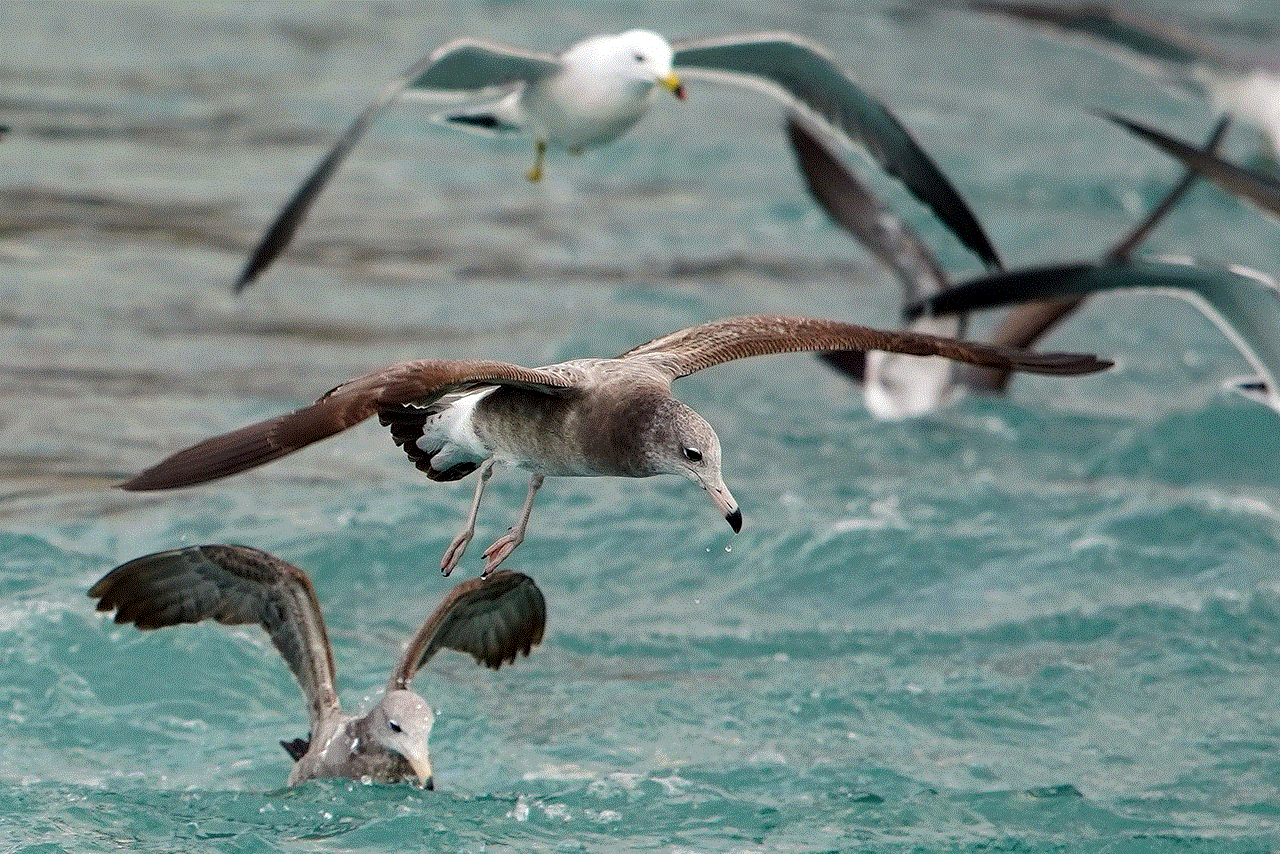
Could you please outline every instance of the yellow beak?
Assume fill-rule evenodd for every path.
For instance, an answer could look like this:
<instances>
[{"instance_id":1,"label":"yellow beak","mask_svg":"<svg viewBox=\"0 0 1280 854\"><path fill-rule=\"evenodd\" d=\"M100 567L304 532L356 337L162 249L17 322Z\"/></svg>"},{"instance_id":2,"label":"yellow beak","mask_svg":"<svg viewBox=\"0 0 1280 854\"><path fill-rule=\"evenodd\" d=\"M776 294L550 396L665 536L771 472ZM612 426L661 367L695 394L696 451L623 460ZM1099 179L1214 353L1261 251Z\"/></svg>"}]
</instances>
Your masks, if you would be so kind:
<instances>
[{"instance_id":1,"label":"yellow beak","mask_svg":"<svg viewBox=\"0 0 1280 854\"><path fill-rule=\"evenodd\" d=\"M660 78L659 82L680 100L684 100L687 96L683 85L678 75L672 72Z\"/></svg>"}]
</instances>

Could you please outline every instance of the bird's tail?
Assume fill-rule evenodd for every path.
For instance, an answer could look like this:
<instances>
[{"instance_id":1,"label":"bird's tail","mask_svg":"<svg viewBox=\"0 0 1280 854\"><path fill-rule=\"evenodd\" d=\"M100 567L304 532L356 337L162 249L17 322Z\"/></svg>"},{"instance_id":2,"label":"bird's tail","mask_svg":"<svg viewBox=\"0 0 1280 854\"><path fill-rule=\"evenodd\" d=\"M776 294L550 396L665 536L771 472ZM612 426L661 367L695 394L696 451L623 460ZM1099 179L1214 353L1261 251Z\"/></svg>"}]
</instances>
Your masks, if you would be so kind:
<instances>
[{"instance_id":1,"label":"bird's tail","mask_svg":"<svg viewBox=\"0 0 1280 854\"><path fill-rule=\"evenodd\" d=\"M449 454L445 453L446 443L442 440L426 450L419 443L426 433L425 424L438 411L431 408L403 406L399 407L387 407L379 411L379 419L382 425L390 428L392 438L419 470L427 474L429 478L438 481L449 481L461 479L475 470L479 465L473 461L448 459Z\"/></svg>"}]
</instances>

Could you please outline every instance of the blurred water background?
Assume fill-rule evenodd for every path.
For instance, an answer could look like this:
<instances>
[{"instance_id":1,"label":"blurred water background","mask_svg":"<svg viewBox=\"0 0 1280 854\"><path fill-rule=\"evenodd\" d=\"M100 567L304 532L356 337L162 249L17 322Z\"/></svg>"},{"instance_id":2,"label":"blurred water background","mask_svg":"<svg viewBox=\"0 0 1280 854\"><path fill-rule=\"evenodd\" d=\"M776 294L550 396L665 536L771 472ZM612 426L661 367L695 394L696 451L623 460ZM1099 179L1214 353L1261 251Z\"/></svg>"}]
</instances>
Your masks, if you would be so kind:
<instances>
[{"instance_id":1,"label":"blurred water background","mask_svg":"<svg viewBox=\"0 0 1280 854\"><path fill-rule=\"evenodd\" d=\"M276 743L306 728L298 690L261 631L206 625L144 634L95 614L85 589L115 563L187 542L247 542L311 571L330 622L344 704L355 709L381 690L398 647L449 586L434 567L464 513L472 485L428 483L373 424L244 476L173 494L126 495L110 485L191 441L309 401L339 381L403 357L493 357L533 365L584 355L610 355L663 332L726 314L782 311L893 325L897 287L807 199L783 140L777 104L732 90L692 84L687 103L664 98L636 133L579 157L554 156L543 184L528 185L529 140L485 141L430 125L421 106L389 112L342 169L287 256L241 299L229 287L255 237L338 131L391 78L432 47L465 34L556 50L585 35L643 25L676 36L787 28L819 40L893 108L960 187L1012 264L1097 256L1178 177L1175 165L1083 109L1113 108L1192 139L1211 127L1209 107L1093 51L992 20L869 2L440 3L1 4L0 118L14 130L0 145L0 712L0 849L25 852L564 851L1272 851L1280 841L1280 420L1220 387L1247 367L1210 323L1177 299L1098 298L1049 342L1118 358L1115 372L1078 380L1019 378L1008 400L976 400L903 424L872 421L857 390L804 355L744 361L681 380L676 392L717 426L746 527L734 537L697 489L676 480L551 480L540 494L528 540L508 565L537 577L550 603L549 635L532 657L494 674L451 652L436 659L415 684L440 710L433 741L438 791L325 782L283 790L290 762ZM1280 230L1222 193L1202 185L1152 238L1148 249L1280 271ZM1160 3L1192 28L1229 42L1275 47L1277 19L1269 2ZM865 168L861 174L922 231L958 276L978 267L895 183ZM524 476L495 476L475 544L499 534L524 499ZM1227 149L1234 158L1257 154L1258 136L1239 129Z\"/></svg>"}]
</instances>

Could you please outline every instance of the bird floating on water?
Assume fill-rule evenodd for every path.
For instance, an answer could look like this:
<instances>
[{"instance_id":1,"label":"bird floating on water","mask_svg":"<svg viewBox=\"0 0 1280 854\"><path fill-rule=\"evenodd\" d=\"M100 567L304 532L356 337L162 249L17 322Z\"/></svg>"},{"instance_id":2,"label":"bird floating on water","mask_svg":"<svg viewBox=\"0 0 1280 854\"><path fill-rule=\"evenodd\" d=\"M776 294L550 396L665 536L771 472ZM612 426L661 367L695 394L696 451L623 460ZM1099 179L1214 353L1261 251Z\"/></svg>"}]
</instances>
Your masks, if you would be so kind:
<instances>
[{"instance_id":1,"label":"bird floating on water","mask_svg":"<svg viewBox=\"0 0 1280 854\"><path fill-rule=\"evenodd\" d=\"M628 131L646 114L658 86L684 99L686 78L724 83L764 93L809 114L844 144L858 143L939 217L989 268L999 268L999 258L967 204L892 112L850 79L822 46L800 36L784 32L733 35L671 43L657 33L640 29L584 39L558 56L470 38L446 43L387 84L378 98L360 113L286 203L251 254L234 286L240 293L285 249L322 189L374 120L407 93L477 97L506 89L502 99L476 108L455 110L439 117L444 123L491 133L522 131L534 136L536 155L529 179L540 178L548 145L575 152L608 143Z\"/></svg>"},{"instance_id":2,"label":"bird floating on water","mask_svg":"<svg viewBox=\"0 0 1280 854\"><path fill-rule=\"evenodd\" d=\"M261 550L244 546L213 544L169 550L137 558L113 569L90 589L89 596L98 599L97 610L116 610L115 621L147 630L212 619L229 625L257 623L264 628L301 686L308 707L310 737L280 743L295 761L288 785L319 778L351 778L383 783L413 782L426 788L434 788L428 741L435 717L428 703L410 688L415 674L439 649L450 648L466 653L495 670L541 642L545 626L545 601L533 578L508 570L455 585L407 645L380 700L362 716L345 715L339 704L332 650L313 585L304 571Z\"/></svg>"},{"instance_id":3,"label":"bird floating on water","mask_svg":"<svg viewBox=\"0 0 1280 854\"><path fill-rule=\"evenodd\" d=\"M338 386L309 406L206 440L173 455L120 485L128 491L156 490L199 484L256 467L347 429L376 414L416 466L434 480L455 480L479 470L478 482L465 526L447 549L440 568L446 575L454 568L473 535L481 498L495 462L531 470L526 502L514 526L486 550L485 574L494 570L523 540L535 495L546 476L623 476L682 475L703 488L736 533L743 517L721 474L721 445L715 430L696 412L671 396L671 382L700 370L741 358L778 353L873 349L944 357L990 367L1061 375L1091 373L1112 365L1091 355L1039 353L906 331L884 331L832 320L779 316L749 316L722 319L670 333L634 348L613 359L579 359L532 369L502 362L427 360L398 363Z\"/></svg>"}]
</instances>

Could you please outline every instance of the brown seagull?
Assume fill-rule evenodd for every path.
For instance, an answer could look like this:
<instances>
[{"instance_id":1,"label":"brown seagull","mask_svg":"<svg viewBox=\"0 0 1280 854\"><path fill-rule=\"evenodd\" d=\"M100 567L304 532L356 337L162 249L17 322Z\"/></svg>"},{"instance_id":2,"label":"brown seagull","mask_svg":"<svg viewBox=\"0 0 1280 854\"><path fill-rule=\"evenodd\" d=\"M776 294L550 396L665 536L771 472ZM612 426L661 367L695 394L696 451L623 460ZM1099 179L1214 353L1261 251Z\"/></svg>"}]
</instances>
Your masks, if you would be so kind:
<instances>
[{"instance_id":1,"label":"brown seagull","mask_svg":"<svg viewBox=\"0 0 1280 854\"><path fill-rule=\"evenodd\" d=\"M433 480L455 480L479 469L479 479L466 523L441 560L442 573L450 573L473 535L483 490L496 462L532 471L526 502L514 526L485 551L487 575L523 541L535 495L546 476L647 476L676 473L702 486L736 533L743 517L721 474L721 447L716 432L700 415L671 395L671 382L706 368L745 357L792 352L871 350L941 356L986 367L1062 375L1096 372L1113 364L1090 355L1039 353L1004 346L980 344L905 330L887 331L831 320L781 316L746 316L717 320L664 335L612 359L578 359L533 369L495 361L420 360L395 364L338 386L309 406L204 441L175 454L120 485L128 491L157 490L203 483L261 465L342 431L376 414L411 460Z\"/></svg>"},{"instance_id":2,"label":"brown seagull","mask_svg":"<svg viewBox=\"0 0 1280 854\"><path fill-rule=\"evenodd\" d=\"M280 743L295 760L288 785L316 778L352 778L384 783L414 782L426 788L434 788L428 741L435 716L425 700L409 688L414 675L439 650L445 647L468 653L494 670L530 650L542 640L545 624L545 600L533 580L524 574L505 571L458 584L450 591L405 648L382 698L360 718L346 714L340 709L331 647L312 582L304 571L265 552L239 545L202 545L153 553L116 567L89 590L99 610L116 609L115 622L151 629L212 619L224 624L260 623L296 677L307 702L311 737Z\"/></svg>"}]
</instances>

